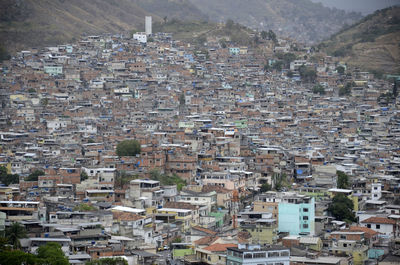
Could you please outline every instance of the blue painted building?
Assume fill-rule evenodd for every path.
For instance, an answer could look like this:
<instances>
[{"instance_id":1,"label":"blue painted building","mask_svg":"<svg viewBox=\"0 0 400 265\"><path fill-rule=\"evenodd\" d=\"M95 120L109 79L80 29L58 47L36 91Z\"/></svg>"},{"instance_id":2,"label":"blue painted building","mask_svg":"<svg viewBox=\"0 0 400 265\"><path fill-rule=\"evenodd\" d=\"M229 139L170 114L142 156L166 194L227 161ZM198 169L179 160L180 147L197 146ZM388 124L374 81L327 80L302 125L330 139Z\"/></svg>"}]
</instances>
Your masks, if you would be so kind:
<instances>
[{"instance_id":1,"label":"blue painted building","mask_svg":"<svg viewBox=\"0 0 400 265\"><path fill-rule=\"evenodd\" d=\"M236 55L240 54L240 48L238 47L230 47L229 50L230 55Z\"/></svg>"},{"instance_id":2,"label":"blue painted building","mask_svg":"<svg viewBox=\"0 0 400 265\"><path fill-rule=\"evenodd\" d=\"M291 198L286 198L279 203L278 208L278 228L279 232L289 232L290 235L314 235L315 223L315 203L314 198L308 197L303 197L298 196Z\"/></svg>"}]
</instances>

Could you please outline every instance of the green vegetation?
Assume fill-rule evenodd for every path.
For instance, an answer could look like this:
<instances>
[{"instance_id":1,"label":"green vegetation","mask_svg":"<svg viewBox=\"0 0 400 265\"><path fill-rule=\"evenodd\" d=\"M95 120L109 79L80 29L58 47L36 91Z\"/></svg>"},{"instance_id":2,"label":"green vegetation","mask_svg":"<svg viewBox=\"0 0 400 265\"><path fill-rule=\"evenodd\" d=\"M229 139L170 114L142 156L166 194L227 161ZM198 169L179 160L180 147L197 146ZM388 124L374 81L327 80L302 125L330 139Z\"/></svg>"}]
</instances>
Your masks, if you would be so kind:
<instances>
[{"instance_id":1,"label":"green vegetation","mask_svg":"<svg viewBox=\"0 0 400 265\"><path fill-rule=\"evenodd\" d=\"M117 173L115 179L115 187L123 188L126 184L130 183L130 181L138 178L138 175L128 175L125 171L121 170L122 171L117 171Z\"/></svg>"},{"instance_id":2,"label":"green vegetation","mask_svg":"<svg viewBox=\"0 0 400 265\"><path fill-rule=\"evenodd\" d=\"M325 90L323 86L319 84L318 84L314 86L312 90L312 91L314 94L318 94L322 95L325 94Z\"/></svg>"},{"instance_id":3,"label":"green vegetation","mask_svg":"<svg viewBox=\"0 0 400 265\"><path fill-rule=\"evenodd\" d=\"M356 221L356 218L353 212L353 202L343 194L341 193L340 193L336 195L335 196L332 201L328 208L328 212L338 220L343 221L350 223Z\"/></svg>"},{"instance_id":4,"label":"green vegetation","mask_svg":"<svg viewBox=\"0 0 400 265\"><path fill-rule=\"evenodd\" d=\"M89 176L88 175L85 171L82 171L80 175L80 180L81 182L86 180L86 178L87 180Z\"/></svg>"},{"instance_id":5,"label":"green vegetation","mask_svg":"<svg viewBox=\"0 0 400 265\"><path fill-rule=\"evenodd\" d=\"M18 184L19 182L19 175L17 174L11 174L7 173L7 168L4 166L0 166L0 182L7 186L8 186L11 184Z\"/></svg>"},{"instance_id":6,"label":"green vegetation","mask_svg":"<svg viewBox=\"0 0 400 265\"><path fill-rule=\"evenodd\" d=\"M337 188L342 189L346 189L350 188L349 176L343 172L341 171L337 171Z\"/></svg>"},{"instance_id":7,"label":"green vegetation","mask_svg":"<svg viewBox=\"0 0 400 265\"><path fill-rule=\"evenodd\" d=\"M45 175L45 172L41 170L36 169L35 171L30 174L29 175L25 180L26 181L38 181L38 177L41 176Z\"/></svg>"},{"instance_id":8,"label":"green vegetation","mask_svg":"<svg viewBox=\"0 0 400 265\"><path fill-rule=\"evenodd\" d=\"M306 67L305 65L301 65L298 70L301 78L304 82L311 83L315 82L317 76L316 72L313 68L309 67Z\"/></svg>"},{"instance_id":9,"label":"green vegetation","mask_svg":"<svg viewBox=\"0 0 400 265\"><path fill-rule=\"evenodd\" d=\"M14 250L10 249L5 246L1 246L0 256L1 264L14 265L67 265L69 264L68 259L64 254L61 247L58 243L51 242L44 245L40 246L37 251L37 255L26 253L20 250Z\"/></svg>"},{"instance_id":10,"label":"green vegetation","mask_svg":"<svg viewBox=\"0 0 400 265\"><path fill-rule=\"evenodd\" d=\"M0 259L2 263L2 264L13 265L23 265L21 264L28 265L34 265L38 264L36 256L32 254L23 252L24 251L18 250L2 250L4 251L0 251Z\"/></svg>"},{"instance_id":11,"label":"green vegetation","mask_svg":"<svg viewBox=\"0 0 400 265\"><path fill-rule=\"evenodd\" d=\"M97 211L97 208L92 205L90 205L86 203L82 203L78 205L73 208L73 212L74 211L84 212Z\"/></svg>"},{"instance_id":12,"label":"green vegetation","mask_svg":"<svg viewBox=\"0 0 400 265\"><path fill-rule=\"evenodd\" d=\"M275 185L275 189L276 191L280 191L284 188L290 188L290 183L288 182L286 174L274 174L273 177L273 182Z\"/></svg>"},{"instance_id":13,"label":"green vegetation","mask_svg":"<svg viewBox=\"0 0 400 265\"><path fill-rule=\"evenodd\" d=\"M310 40L317 41L327 37L331 34L335 32L337 27L343 24L343 21L356 21L362 17L358 14L354 13L348 13L324 7L323 5L304 0L300 0L294 1L290 0L270 1L262 1L222 0L218 1L212 0L191 0L200 10L214 20L218 21L228 18L232 18L241 24L258 26L262 23L262 30L281 28L283 35L290 35L297 39L301 39L307 42ZM298 24L294 21L302 21Z\"/></svg>"},{"instance_id":14,"label":"green vegetation","mask_svg":"<svg viewBox=\"0 0 400 265\"><path fill-rule=\"evenodd\" d=\"M174 174L171 176L161 174L159 170L155 168L150 171L150 178L154 180L160 181L160 184L163 185L177 185L178 192L179 191L181 191L183 187L187 185L186 180L184 180L178 176L179 175Z\"/></svg>"},{"instance_id":15,"label":"green vegetation","mask_svg":"<svg viewBox=\"0 0 400 265\"><path fill-rule=\"evenodd\" d=\"M85 265L128 265L128 263L125 259L118 257L116 258L104 258L87 262L86 261Z\"/></svg>"},{"instance_id":16,"label":"green vegetation","mask_svg":"<svg viewBox=\"0 0 400 265\"><path fill-rule=\"evenodd\" d=\"M271 30L267 31L269 32L265 31L262 31L261 34L261 38L266 40L270 40L274 42L275 43L277 43L277 38L275 33Z\"/></svg>"},{"instance_id":17,"label":"green vegetation","mask_svg":"<svg viewBox=\"0 0 400 265\"><path fill-rule=\"evenodd\" d=\"M198 35L204 32L206 32L216 27L216 24L210 22L204 21L182 21L178 19L174 18L170 20L165 22L153 22L153 32L166 32L174 34L174 38L179 39L191 39L194 35Z\"/></svg>"},{"instance_id":18,"label":"green vegetation","mask_svg":"<svg viewBox=\"0 0 400 265\"><path fill-rule=\"evenodd\" d=\"M13 249L18 249L21 247L20 240L21 238L25 238L27 236L25 227L16 222L14 222L10 226L6 228L5 234L9 244L13 246Z\"/></svg>"},{"instance_id":19,"label":"green vegetation","mask_svg":"<svg viewBox=\"0 0 400 265\"><path fill-rule=\"evenodd\" d=\"M47 106L48 104L49 99L47 98L43 98L40 100L40 104L43 106Z\"/></svg>"},{"instance_id":20,"label":"green vegetation","mask_svg":"<svg viewBox=\"0 0 400 265\"><path fill-rule=\"evenodd\" d=\"M58 243L50 242L45 245L39 247L37 251L37 256L38 264L47 265L69 265L69 263L68 259L65 255L61 248L61 247Z\"/></svg>"},{"instance_id":21,"label":"green vegetation","mask_svg":"<svg viewBox=\"0 0 400 265\"><path fill-rule=\"evenodd\" d=\"M342 66L338 66L337 68L336 66L336 71L341 75L343 75L345 71L345 68Z\"/></svg>"},{"instance_id":22,"label":"green vegetation","mask_svg":"<svg viewBox=\"0 0 400 265\"><path fill-rule=\"evenodd\" d=\"M297 56L295 54L291 53L277 53L276 56L279 59L283 61L284 67L289 68L290 66L290 62L291 62L297 59Z\"/></svg>"},{"instance_id":23,"label":"green vegetation","mask_svg":"<svg viewBox=\"0 0 400 265\"><path fill-rule=\"evenodd\" d=\"M0 62L4 61L5 60L9 60L11 57L4 46L0 44Z\"/></svg>"},{"instance_id":24,"label":"green vegetation","mask_svg":"<svg viewBox=\"0 0 400 265\"><path fill-rule=\"evenodd\" d=\"M181 93L179 97L179 104L182 106L186 105L185 104L185 94L183 93Z\"/></svg>"},{"instance_id":25,"label":"green vegetation","mask_svg":"<svg viewBox=\"0 0 400 265\"><path fill-rule=\"evenodd\" d=\"M266 182L267 183L262 184L261 189L260 187L260 192L266 192L272 190L272 185Z\"/></svg>"},{"instance_id":26,"label":"green vegetation","mask_svg":"<svg viewBox=\"0 0 400 265\"><path fill-rule=\"evenodd\" d=\"M356 84L349 82L344 86L339 89L339 96L347 96L351 95L351 88Z\"/></svg>"},{"instance_id":27,"label":"green vegetation","mask_svg":"<svg viewBox=\"0 0 400 265\"><path fill-rule=\"evenodd\" d=\"M116 150L116 154L119 156L134 156L141 153L141 148L140 143L136 140L124 140L117 145Z\"/></svg>"},{"instance_id":28,"label":"green vegetation","mask_svg":"<svg viewBox=\"0 0 400 265\"><path fill-rule=\"evenodd\" d=\"M337 33L332 35L330 39L318 45L321 50L326 52L331 55L338 57L342 57L350 66L354 66L369 71L381 71L387 73L397 73L400 69L399 65L400 59L400 54L391 52L398 47L394 47L398 42L398 38L400 30L400 7L392 7L377 11L373 14L367 16L358 22L350 26L347 26Z\"/></svg>"}]
</instances>

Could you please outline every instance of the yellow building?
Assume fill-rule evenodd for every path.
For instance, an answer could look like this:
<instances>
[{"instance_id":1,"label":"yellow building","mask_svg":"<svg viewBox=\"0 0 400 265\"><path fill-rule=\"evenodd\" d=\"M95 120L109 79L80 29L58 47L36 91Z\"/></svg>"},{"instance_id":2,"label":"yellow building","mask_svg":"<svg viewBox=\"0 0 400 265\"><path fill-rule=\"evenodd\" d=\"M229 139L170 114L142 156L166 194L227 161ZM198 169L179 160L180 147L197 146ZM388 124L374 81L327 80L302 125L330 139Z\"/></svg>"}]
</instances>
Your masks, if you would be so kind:
<instances>
[{"instance_id":1,"label":"yellow building","mask_svg":"<svg viewBox=\"0 0 400 265\"><path fill-rule=\"evenodd\" d=\"M277 224L275 219L260 219L256 220L252 220L240 221L240 227L242 231L247 231L251 236L251 242L255 244L272 244L276 243L277 239Z\"/></svg>"},{"instance_id":2,"label":"yellow building","mask_svg":"<svg viewBox=\"0 0 400 265\"><path fill-rule=\"evenodd\" d=\"M194 218L193 211L188 209L165 208L160 208L162 209L157 209L157 212L163 214L173 215L177 221L181 221L182 223L182 228L183 232L184 232L188 231L191 227L192 224L194 224Z\"/></svg>"},{"instance_id":3,"label":"yellow building","mask_svg":"<svg viewBox=\"0 0 400 265\"><path fill-rule=\"evenodd\" d=\"M353 264L356 265L363 265L368 259L368 246L363 245L360 243L354 240L338 240L333 247L332 245L331 251L334 254L338 256L345 254L347 255L351 255L353 258Z\"/></svg>"}]
</instances>

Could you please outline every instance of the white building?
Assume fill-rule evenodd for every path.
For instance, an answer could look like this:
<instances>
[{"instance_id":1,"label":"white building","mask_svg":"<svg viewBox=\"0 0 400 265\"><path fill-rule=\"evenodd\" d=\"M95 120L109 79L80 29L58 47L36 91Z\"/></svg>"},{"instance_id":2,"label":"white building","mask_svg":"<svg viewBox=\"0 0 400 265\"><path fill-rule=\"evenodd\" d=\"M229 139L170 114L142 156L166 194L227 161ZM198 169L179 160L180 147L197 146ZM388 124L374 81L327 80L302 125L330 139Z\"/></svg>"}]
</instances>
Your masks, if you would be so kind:
<instances>
[{"instance_id":1,"label":"white building","mask_svg":"<svg viewBox=\"0 0 400 265\"><path fill-rule=\"evenodd\" d=\"M360 222L363 227L366 227L371 229L384 235L392 237L395 236L396 226L396 221L383 217L371 217L369 218L364 220Z\"/></svg>"},{"instance_id":2,"label":"white building","mask_svg":"<svg viewBox=\"0 0 400 265\"><path fill-rule=\"evenodd\" d=\"M134 34L133 35L133 39L136 40L141 43L147 43L147 36L145 32L138 32Z\"/></svg>"},{"instance_id":3,"label":"white building","mask_svg":"<svg viewBox=\"0 0 400 265\"><path fill-rule=\"evenodd\" d=\"M382 189L381 191L382 184L378 182L379 183L372 183L371 186L371 193L372 195L371 200L380 200L382 196Z\"/></svg>"},{"instance_id":4,"label":"white building","mask_svg":"<svg viewBox=\"0 0 400 265\"><path fill-rule=\"evenodd\" d=\"M145 19L145 32L147 36L151 35L152 33L152 17L150 16L146 16Z\"/></svg>"}]
</instances>

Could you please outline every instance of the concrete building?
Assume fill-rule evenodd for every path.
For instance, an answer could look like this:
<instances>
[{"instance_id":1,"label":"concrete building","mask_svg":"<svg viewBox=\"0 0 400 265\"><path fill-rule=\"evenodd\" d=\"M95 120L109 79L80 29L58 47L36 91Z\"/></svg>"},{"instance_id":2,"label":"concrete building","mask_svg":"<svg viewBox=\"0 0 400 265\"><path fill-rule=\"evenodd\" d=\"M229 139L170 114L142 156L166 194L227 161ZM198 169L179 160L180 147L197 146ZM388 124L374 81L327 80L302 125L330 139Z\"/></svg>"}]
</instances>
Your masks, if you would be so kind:
<instances>
[{"instance_id":1,"label":"concrete building","mask_svg":"<svg viewBox=\"0 0 400 265\"><path fill-rule=\"evenodd\" d=\"M242 265L246 264L250 265L265 264L275 264L290 265L290 250L286 247L275 245L270 245L270 247L265 248L258 245L245 245L239 244L237 248L227 248L226 265Z\"/></svg>"}]
</instances>

